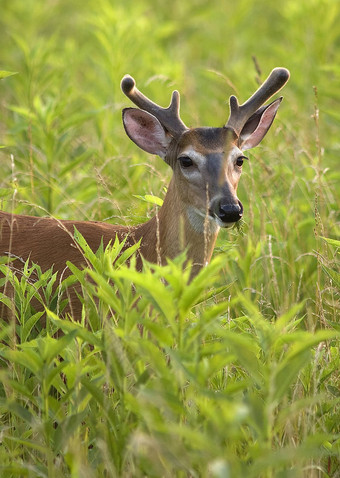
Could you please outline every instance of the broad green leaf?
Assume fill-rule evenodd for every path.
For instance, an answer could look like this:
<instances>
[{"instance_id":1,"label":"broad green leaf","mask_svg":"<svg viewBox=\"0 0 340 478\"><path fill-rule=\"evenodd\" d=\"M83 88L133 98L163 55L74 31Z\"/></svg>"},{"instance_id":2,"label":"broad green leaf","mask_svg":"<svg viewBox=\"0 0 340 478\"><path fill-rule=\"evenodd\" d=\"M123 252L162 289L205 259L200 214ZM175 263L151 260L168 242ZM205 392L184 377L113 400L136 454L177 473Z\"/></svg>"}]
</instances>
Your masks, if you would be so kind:
<instances>
[{"instance_id":1,"label":"broad green leaf","mask_svg":"<svg viewBox=\"0 0 340 478\"><path fill-rule=\"evenodd\" d=\"M155 371L161 381L162 382L172 379L171 373L169 369L168 362L168 358L166 354L159 348L158 344L156 345L151 341L147 339L142 339L138 344L139 353L145 358L146 363L150 363L149 367L150 371Z\"/></svg>"},{"instance_id":2,"label":"broad green leaf","mask_svg":"<svg viewBox=\"0 0 340 478\"><path fill-rule=\"evenodd\" d=\"M113 281L115 277L129 281L135 285L140 293L145 294L153 304L164 316L168 318L169 322L172 323L177 312L176 304L174 304L172 294L162 282L155 275L150 272L146 273L147 272L140 273L126 268L122 268L115 271L113 275Z\"/></svg>"},{"instance_id":3,"label":"broad green leaf","mask_svg":"<svg viewBox=\"0 0 340 478\"><path fill-rule=\"evenodd\" d=\"M55 339L51 337L41 338L40 341L40 346L39 348L41 352L44 362L48 364L52 362L66 347L76 336L78 331L72 330L67 334L61 337L62 338Z\"/></svg>"},{"instance_id":4,"label":"broad green leaf","mask_svg":"<svg viewBox=\"0 0 340 478\"><path fill-rule=\"evenodd\" d=\"M101 347L101 341L98 336L88 330L81 325L77 323L72 322L68 319L61 319L56 315L52 311L46 310L47 315L52 321L54 323L65 333L70 334L74 333L83 340L94 346Z\"/></svg>"},{"instance_id":5,"label":"broad green leaf","mask_svg":"<svg viewBox=\"0 0 340 478\"><path fill-rule=\"evenodd\" d=\"M4 304L11 310L14 312L15 311L15 307L12 299L1 292L0 293L0 302Z\"/></svg>"},{"instance_id":6,"label":"broad green leaf","mask_svg":"<svg viewBox=\"0 0 340 478\"><path fill-rule=\"evenodd\" d=\"M215 333L218 335L222 326L220 318L221 314L222 316L231 304L229 302L225 301L207 308L203 310L202 314L197 323L186 332L186 345L187 347L194 342L200 337L204 337L208 333Z\"/></svg>"},{"instance_id":7,"label":"broad green leaf","mask_svg":"<svg viewBox=\"0 0 340 478\"><path fill-rule=\"evenodd\" d=\"M1 356L8 360L32 371L35 375L39 375L42 368L43 364L42 360L38 353L31 349L21 350L0 349L0 356Z\"/></svg>"},{"instance_id":8,"label":"broad green leaf","mask_svg":"<svg viewBox=\"0 0 340 478\"><path fill-rule=\"evenodd\" d=\"M33 421L33 416L29 409L28 408L23 406L19 403L14 401L9 401L8 400L7 405L8 410L24 420L24 422L32 423Z\"/></svg>"},{"instance_id":9,"label":"broad green leaf","mask_svg":"<svg viewBox=\"0 0 340 478\"><path fill-rule=\"evenodd\" d=\"M45 380L47 389L49 389L57 374L58 376L64 368L68 365L68 362L66 361L61 361L57 366L53 367L47 375L46 379Z\"/></svg>"},{"instance_id":10,"label":"broad green leaf","mask_svg":"<svg viewBox=\"0 0 340 478\"><path fill-rule=\"evenodd\" d=\"M303 350L294 356L284 360L276 369L274 378L273 395L274 401L275 399L278 403L286 393L287 394L290 387L294 380L297 378L298 374L304 366L306 366L310 358L311 354L309 350Z\"/></svg>"},{"instance_id":11,"label":"broad green leaf","mask_svg":"<svg viewBox=\"0 0 340 478\"><path fill-rule=\"evenodd\" d=\"M319 404L326 401L327 397L325 393L323 394L318 394L304 398L294 400L289 402L286 406L284 405L282 409L279 410L277 417L277 427L284 427L287 420L292 419L311 407L315 407Z\"/></svg>"},{"instance_id":12,"label":"broad green leaf","mask_svg":"<svg viewBox=\"0 0 340 478\"><path fill-rule=\"evenodd\" d=\"M230 302L228 301L222 301L217 304L211 306L204 309L201 316L200 321L202 325L208 324L213 320L220 317L222 315L227 311L230 306Z\"/></svg>"},{"instance_id":13,"label":"broad green leaf","mask_svg":"<svg viewBox=\"0 0 340 478\"><path fill-rule=\"evenodd\" d=\"M36 324L41 318L43 314L43 312L39 312L29 317L29 318L20 329L21 333L21 341L24 342L26 341L33 328Z\"/></svg>"},{"instance_id":14,"label":"broad green leaf","mask_svg":"<svg viewBox=\"0 0 340 478\"><path fill-rule=\"evenodd\" d=\"M165 325L161 324L160 324L155 321L149 320L145 318L142 322L143 327L149 332L156 338L159 345L164 346L171 346L174 340L173 334L172 334L170 329L163 326Z\"/></svg>"},{"instance_id":15,"label":"broad green leaf","mask_svg":"<svg viewBox=\"0 0 340 478\"><path fill-rule=\"evenodd\" d=\"M261 369L261 363L257 357L257 353L259 348L257 343L255 339L235 332L221 331L221 335L223 336L224 342L231 350L236 356L241 365L243 366L250 376L252 376L259 386L262 386L264 378Z\"/></svg>"},{"instance_id":16,"label":"broad green leaf","mask_svg":"<svg viewBox=\"0 0 340 478\"><path fill-rule=\"evenodd\" d=\"M67 261L66 264L67 266L71 271L76 280L75 282L79 282L82 286L85 286L86 284L86 273L84 269L80 269L69 261ZM73 279L72 282L73 283L74 283Z\"/></svg>"},{"instance_id":17,"label":"broad green leaf","mask_svg":"<svg viewBox=\"0 0 340 478\"><path fill-rule=\"evenodd\" d=\"M191 283L187 285L179 302L179 306L181 310L186 311L188 310L199 302L204 291L212 284L216 277L215 275L220 271L223 266L224 260L223 256L218 256L212 260L212 262L205 267L201 269L197 276L193 279Z\"/></svg>"},{"instance_id":18,"label":"broad green leaf","mask_svg":"<svg viewBox=\"0 0 340 478\"><path fill-rule=\"evenodd\" d=\"M289 359L297 355L306 350L308 350L315 346L324 341L328 341L333 339L340 338L340 333L336 331L332 330L317 330L314 334L310 333L304 333L304 339L296 342L287 353L287 358Z\"/></svg>"},{"instance_id":19,"label":"broad green leaf","mask_svg":"<svg viewBox=\"0 0 340 478\"><path fill-rule=\"evenodd\" d=\"M271 450L254 460L253 464L249 469L249 476L256 478L262 475L261 471L269 468L266 467L270 466L277 470L281 469L285 464L288 468L292 468L290 463L303 460L308 456L312 459L316 459L332 454L327 451L327 446L332 440L331 435L326 433L311 433L302 439L300 444L296 445L283 446L277 448L277 450Z\"/></svg>"}]
</instances>

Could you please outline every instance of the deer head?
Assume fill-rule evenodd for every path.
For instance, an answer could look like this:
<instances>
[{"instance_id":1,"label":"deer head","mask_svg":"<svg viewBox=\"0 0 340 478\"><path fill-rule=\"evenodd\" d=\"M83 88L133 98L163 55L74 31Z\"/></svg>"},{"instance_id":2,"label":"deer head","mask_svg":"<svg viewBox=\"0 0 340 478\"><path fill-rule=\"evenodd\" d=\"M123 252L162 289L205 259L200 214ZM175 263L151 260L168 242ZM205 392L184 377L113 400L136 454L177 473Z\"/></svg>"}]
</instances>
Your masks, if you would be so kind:
<instances>
[{"instance_id":1,"label":"deer head","mask_svg":"<svg viewBox=\"0 0 340 478\"><path fill-rule=\"evenodd\" d=\"M201 232L207 227L207 219L210 231L214 231L220 227L228 227L240 220L243 214L243 207L237 196L237 187L241 175L243 162L246 158L243 152L258 145L270 128L282 99L282 96L266 106L262 106L270 97L282 88L289 78L289 72L284 68L275 68L262 85L241 107L235 95L230 97L230 115L226 124L222 127L187 128L179 116L180 97L177 91L173 92L171 102L168 108L162 108L143 95L137 88L134 79L126 74L121 83L122 90L139 109L127 108L123 110L123 123L127 134L141 149L161 157L173 170L173 179L170 185L174 190L171 195L176 196L183 212L194 229Z\"/></svg>"}]
</instances>

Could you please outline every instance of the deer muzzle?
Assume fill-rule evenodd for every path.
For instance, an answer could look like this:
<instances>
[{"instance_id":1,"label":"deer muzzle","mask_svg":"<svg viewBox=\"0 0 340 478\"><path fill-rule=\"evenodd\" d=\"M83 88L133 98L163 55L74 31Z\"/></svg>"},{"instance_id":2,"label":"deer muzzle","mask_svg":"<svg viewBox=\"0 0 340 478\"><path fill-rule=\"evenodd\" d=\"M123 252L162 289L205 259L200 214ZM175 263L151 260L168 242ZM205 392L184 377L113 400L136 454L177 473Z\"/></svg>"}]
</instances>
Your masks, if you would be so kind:
<instances>
[{"instance_id":1,"label":"deer muzzle","mask_svg":"<svg viewBox=\"0 0 340 478\"><path fill-rule=\"evenodd\" d=\"M210 212L211 215L216 218L222 227L227 227L230 225L235 223L241 219L243 215L243 206L241 202L237 199L231 202L229 198L222 198L215 200L212 204Z\"/></svg>"}]
</instances>

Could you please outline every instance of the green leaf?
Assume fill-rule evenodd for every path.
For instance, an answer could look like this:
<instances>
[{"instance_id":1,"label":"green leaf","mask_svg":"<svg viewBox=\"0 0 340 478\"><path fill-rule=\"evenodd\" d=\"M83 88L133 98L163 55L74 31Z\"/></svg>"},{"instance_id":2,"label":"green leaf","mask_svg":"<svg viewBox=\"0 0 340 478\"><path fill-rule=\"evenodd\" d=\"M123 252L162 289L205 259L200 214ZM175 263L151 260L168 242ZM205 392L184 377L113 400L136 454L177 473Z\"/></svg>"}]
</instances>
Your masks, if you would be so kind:
<instances>
[{"instance_id":1,"label":"green leaf","mask_svg":"<svg viewBox=\"0 0 340 478\"><path fill-rule=\"evenodd\" d=\"M18 74L18 72L12 72L1 70L0 71L0 80L5 78L11 76Z\"/></svg>"},{"instance_id":2,"label":"green leaf","mask_svg":"<svg viewBox=\"0 0 340 478\"><path fill-rule=\"evenodd\" d=\"M104 414L109 420L113 432L115 437L118 437L117 432L115 429L115 424L116 420L115 411L107 404L106 397L102 392L102 384L97 385L94 381L90 381L87 377L81 377L81 383L91 395L100 407Z\"/></svg>"},{"instance_id":3,"label":"green leaf","mask_svg":"<svg viewBox=\"0 0 340 478\"><path fill-rule=\"evenodd\" d=\"M307 365L311 356L311 351L312 347L319 344L320 342L333 339L340 336L340 334L331 330L319 330L315 334L305 333L303 335L303 339L301 340L301 333L293 334L300 338L298 341L293 344L284 358L280 363L274 373L274 398L279 401L284 395L303 367Z\"/></svg>"},{"instance_id":4,"label":"green leaf","mask_svg":"<svg viewBox=\"0 0 340 478\"><path fill-rule=\"evenodd\" d=\"M92 270L89 270L88 273L90 277L94 280L97 286L95 293L96 296L100 299L106 304L110 306L117 314L122 315L122 304L120 300L116 290L108 281L103 275L96 272Z\"/></svg>"},{"instance_id":5,"label":"green leaf","mask_svg":"<svg viewBox=\"0 0 340 478\"><path fill-rule=\"evenodd\" d=\"M17 398L23 399L22 398L26 398L27 402L25 403L30 403L34 405L35 407L39 407L39 396L38 398L32 394L32 391L30 387L25 383L21 383L18 381L14 379L8 379L8 377L2 380L7 383L16 393Z\"/></svg>"},{"instance_id":6,"label":"green leaf","mask_svg":"<svg viewBox=\"0 0 340 478\"><path fill-rule=\"evenodd\" d=\"M335 285L336 287L340 288L340 273L334 270L323 265L322 268L325 272L330 278Z\"/></svg>"},{"instance_id":7,"label":"green leaf","mask_svg":"<svg viewBox=\"0 0 340 478\"><path fill-rule=\"evenodd\" d=\"M274 400L280 401L283 396L288 392L289 388L293 382L296 378L301 369L307 364L310 358L311 354L309 350L302 350L293 357L286 358L278 367L276 371L275 371L273 396Z\"/></svg>"},{"instance_id":8,"label":"green leaf","mask_svg":"<svg viewBox=\"0 0 340 478\"><path fill-rule=\"evenodd\" d=\"M6 305L14 314L15 311L15 307L14 302L12 299L1 292L0 293L0 303L2 303Z\"/></svg>"},{"instance_id":9,"label":"green leaf","mask_svg":"<svg viewBox=\"0 0 340 478\"><path fill-rule=\"evenodd\" d=\"M59 423L54 437L55 441L55 446L57 451L62 451L66 446L65 441L65 437L71 437L76 435L77 431L81 425L86 419L88 414L87 408L86 410L66 416L66 418Z\"/></svg>"},{"instance_id":10,"label":"green leaf","mask_svg":"<svg viewBox=\"0 0 340 478\"><path fill-rule=\"evenodd\" d=\"M78 281L82 286L86 285L86 273L84 269L81 269L76 266L70 262L68 260L66 263L67 266L71 271L76 280L75 282L77 282Z\"/></svg>"},{"instance_id":11,"label":"green leaf","mask_svg":"<svg viewBox=\"0 0 340 478\"><path fill-rule=\"evenodd\" d=\"M201 298L197 301L195 305L199 305L204 303L213 298L216 299L220 294L224 294L234 283L236 281L233 281L228 284L219 287L215 287L208 291L207 292L203 291Z\"/></svg>"},{"instance_id":12,"label":"green leaf","mask_svg":"<svg viewBox=\"0 0 340 478\"><path fill-rule=\"evenodd\" d=\"M58 339L56 339L49 337L40 340L44 340L44 345L42 353L43 360L47 363L51 363L66 347L76 336L78 331L72 329L69 333Z\"/></svg>"},{"instance_id":13,"label":"green leaf","mask_svg":"<svg viewBox=\"0 0 340 478\"><path fill-rule=\"evenodd\" d=\"M126 280L134 284L138 287L138 291L147 295L148 298L157 309L172 323L175 317L177 310L176 304L174 303L172 294L156 275L152 274L150 271L141 273L126 268L122 268L115 271L114 270L113 281L115 277Z\"/></svg>"},{"instance_id":14,"label":"green leaf","mask_svg":"<svg viewBox=\"0 0 340 478\"><path fill-rule=\"evenodd\" d=\"M301 302L301 303L294 304L288 311L277 319L274 326L278 333L278 335L285 329L291 330L291 328L297 325L302 319L298 320L293 320L299 313L303 308L305 306L305 302Z\"/></svg>"},{"instance_id":15,"label":"green leaf","mask_svg":"<svg viewBox=\"0 0 340 478\"><path fill-rule=\"evenodd\" d=\"M331 245L336 247L340 248L340 240L333 239L324 237L320 237L324 240Z\"/></svg>"},{"instance_id":16,"label":"green leaf","mask_svg":"<svg viewBox=\"0 0 340 478\"><path fill-rule=\"evenodd\" d=\"M27 339L33 328L43 315L43 312L39 312L29 317L29 319L25 321L24 325L20 328L21 334L21 342L26 342Z\"/></svg>"},{"instance_id":17,"label":"green leaf","mask_svg":"<svg viewBox=\"0 0 340 478\"><path fill-rule=\"evenodd\" d=\"M20 438L10 436L6 436L6 440L10 440L14 442L15 443L22 445L26 448L28 449L32 449L38 451L44 455L47 451L46 447L43 446L38 443L34 442L31 440L27 440ZM21 472L19 476L28 476L26 473L27 471L27 464L23 469L19 468L17 469L22 471L22 475L21 475ZM38 475L38 470L36 470L37 474L36 476L41 476L40 473ZM14 411L14 407L11 407L13 411ZM18 412L16 414L20 416ZM28 421L29 423L29 420L25 420Z\"/></svg>"},{"instance_id":18,"label":"green leaf","mask_svg":"<svg viewBox=\"0 0 340 478\"><path fill-rule=\"evenodd\" d=\"M33 419L32 413L29 411L27 407L23 407L22 405L15 401L9 401L7 404L8 410L9 410L16 415L24 420L25 422L32 423Z\"/></svg>"},{"instance_id":19,"label":"green leaf","mask_svg":"<svg viewBox=\"0 0 340 478\"><path fill-rule=\"evenodd\" d=\"M220 271L224 264L225 258L221 255L214 258L207 266L202 268L196 277L186 287L179 302L179 307L184 311L186 311L201 301L203 292L216 280L216 274Z\"/></svg>"},{"instance_id":20,"label":"green leaf","mask_svg":"<svg viewBox=\"0 0 340 478\"><path fill-rule=\"evenodd\" d=\"M47 390L48 389L49 389L52 384L53 380L55 379L56 375L60 374L60 373L68 364L68 362L66 361L61 361L57 366L53 367L47 375L46 380L45 378Z\"/></svg>"},{"instance_id":21,"label":"green leaf","mask_svg":"<svg viewBox=\"0 0 340 478\"><path fill-rule=\"evenodd\" d=\"M75 226L74 227L74 238L75 240L79 245L84 253L84 257L89 260L91 264L92 264L95 268L98 263L98 259L96 256L95 252L93 252L91 248L87 243L83 235L79 232Z\"/></svg>"},{"instance_id":22,"label":"green leaf","mask_svg":"<svg viewBox=\"0 0 340 478\"><path fill-rule=\"evenodd\" d=\"M21 116L28 118L32 120L36 118L36 116L34 112L30 109L22 106L22 107L14 105L10 106L9 105L8 109L17 113Z\"/></svg>"},{"instance_id":23,"label":"green leaf","mask_svg":"<svg viewBox=\"0 0 340 478\"><path fill-rule=\"evenodd\" d=\"M130 257L139 249L141 241L138 241L137 243L131 246L124 250L116 260L115 263L115 267L117 267L127 262Z\"/></svg>"},{"instance_id":24,"label":"green leaf","mask_svg":"<svg viewBox=\"0 0 340 478\"><path fill-rule=\"evenodd\" d=\"M80 324L72 322L68 319L60 319L57 315L50 311L46 310L47 315L52 321L56 325L65 333L69 334L73 332L84 341L94 346L101 347L102 344L100 339L94 334L96 333L91 332Z\"/></svg>"},{"instance_id":25,"label":"green leaf","mask_svg":"<svg viewBox=\"0 0 340 478\"><path fill-rule=\"evenodd\" d=\"M259 348L257 343L254 338L236 333L234 332L224 331L222 333L225 343L237 357L241 365L243 366L250 376L252 376L258 385L262 387L263 381L263 376L261 370L261 365L259 360L257 357L257 352Z\"/></svg>"},{"instance_id":26,"label":"green leaf","mask_svg":"<svg viewBox=\"0 0 340 478\"><path fill-rule=\"evenodd\" d=\"M163 200L160 198L156 196L150 195L143 195L145 196L137 195L133 195L133 196L146 202L149 203L157 205L161 207L163 204Z\"/></svg>"},{"instance_id":27,"label":"green leaf","mask_svg":"<svg viewBox=\"0 0 340 478\"><path fill-rule=\"evenodd\" d=\"M41 357L34 350L30 349L22 350L18 350L2 349L0 352L0 356L1 356L10 361L17 364L29 369L36 375L38 375L42 368L43 364Z\"/></svg>"},{"instance_id":28,"label":"green leaf","mask_svg":"<svg viewBox=\"0 0 340 478\"><path fill-rule=\"evenodd\" d=\"M173 342L173 336L170 329L165 327L164 326L163 324L159 324L156 322L151 320L145 319L144 319L142 323L144 328L152 334L157 340L160 346L171 346Z\"/></svg>"}]
</instances>

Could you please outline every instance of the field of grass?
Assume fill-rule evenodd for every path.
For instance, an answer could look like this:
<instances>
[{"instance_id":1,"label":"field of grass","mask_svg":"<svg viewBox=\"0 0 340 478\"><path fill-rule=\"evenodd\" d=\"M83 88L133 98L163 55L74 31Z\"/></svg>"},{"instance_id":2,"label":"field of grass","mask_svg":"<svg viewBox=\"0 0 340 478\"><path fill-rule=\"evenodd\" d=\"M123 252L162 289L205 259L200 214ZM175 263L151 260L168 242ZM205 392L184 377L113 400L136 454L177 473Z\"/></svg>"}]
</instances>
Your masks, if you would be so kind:
<instances>
[{"instance_id":1,"label":"field of grass","mask_svg":"<svg viewBox=\"0 0 340 478\"><path fill-rule=\"evenodd\" d=\"M0 259L0 270L14 286L16 324L0 323L0 477L180 477L251 478L340 477L339 276L337 257L339 248L340 4L337 0L237 0L200 0L163 2L159 0L0 0L0 201L2 210L41 216L50 215L63 219L97 220L136 225L155 214L149 194L163 199L171 172L161 159L142 152L126 137L121 120L122 107L131 106L120 90L120 80L127 72L136 78L139 88L161 105L168 105L172 89L180 90L183 122L192 126L223 126L228 116L227 98L235 93L242 103L277 65L289 68L292 77L283 91L284 100L271 130L259 147L249 152L250 161L244 166L238 194L245 210L242 228L221 231L212 261L190 284L183 256L166 266L135 272L133 265L114 264L120 248L86 253L93 266L90 284L82 271L74 269L74 276L84 285L84 320L77 324L58 312L53 272L26 267L25 278L17 279ZM48 307L46 326L42 327L31 303L33 296ZM31 285L30 274L39 279ZM132 293L131 282L140 301Z\"/></svg>"}]
</instances>

